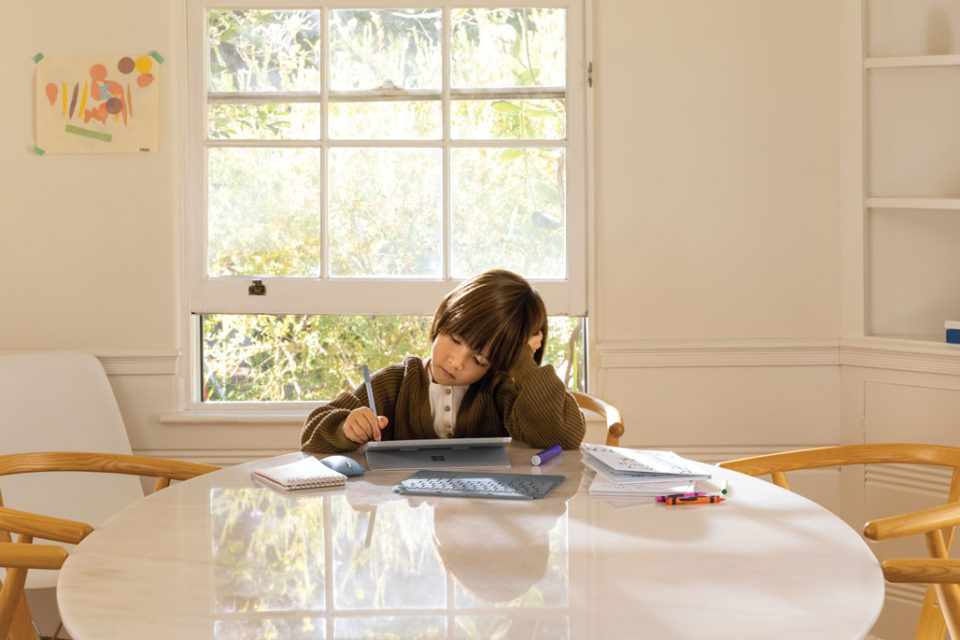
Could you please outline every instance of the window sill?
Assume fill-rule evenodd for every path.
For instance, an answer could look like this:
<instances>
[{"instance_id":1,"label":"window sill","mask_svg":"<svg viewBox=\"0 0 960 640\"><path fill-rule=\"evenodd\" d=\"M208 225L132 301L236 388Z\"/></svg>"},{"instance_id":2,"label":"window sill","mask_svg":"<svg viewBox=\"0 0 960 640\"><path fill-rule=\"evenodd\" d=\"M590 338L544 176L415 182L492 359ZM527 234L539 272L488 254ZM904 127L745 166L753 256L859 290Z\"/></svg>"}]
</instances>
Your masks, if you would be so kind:
<instances>
[{"instance_id":1,"label":"window sill","mask_svg":"<svg viewBox=\"0 0 960 640\"><path fill-rule=\"evenodd\" d=\"M158 419L161 425L218 424L226 423L235 424L268 425L272 424L283 425L302 425L310 410L309 408L269 410L257 409L226 410L217 408L209 410L194 409L161 414Z\"/></svg>"}]
</instances>

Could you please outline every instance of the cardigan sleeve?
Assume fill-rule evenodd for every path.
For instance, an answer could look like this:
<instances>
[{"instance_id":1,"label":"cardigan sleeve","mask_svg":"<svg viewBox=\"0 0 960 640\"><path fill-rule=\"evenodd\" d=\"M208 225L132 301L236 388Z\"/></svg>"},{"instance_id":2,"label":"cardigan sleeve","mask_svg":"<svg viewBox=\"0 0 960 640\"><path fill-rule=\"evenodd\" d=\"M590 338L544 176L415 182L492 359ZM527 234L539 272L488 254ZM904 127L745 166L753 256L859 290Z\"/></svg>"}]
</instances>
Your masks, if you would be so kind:
<instances>
[{"instance_id":1,"label":"cardigan sleeve","mask_svg":"<svg viewBox=\"0 0 960 640\"><path fill-rule=\"evenodd\" d=\"M343 429L343 425L347 417L352 410L364 406L354 393L345 392L332 401L323 404L311 411L306 420L301 432L300 442L302 451L313 453L335 453L355 450L361 445L346 437Z\"/></svg>"},{"instance_id":2,"label":"cardigan sleeve","mask_svg":"<svg viewBox=\"0 0 960 640\"><path fill-rule=\"evenodd\" d=\"M332 401L320 405L310 412L302 429L300 438L301 450L313 453L335 453L357 450L361 445L346 437L343 427L345 421L352 410L369 405L365 384L361 384L352 392L344 392ZM371 384L378 414L387 417L389 421L382 433L388 440L393 429L397 394L404 370L403 365L391 365L375 372L371 377Z\"/></svg>"},{"instance_id":3,"label":"cardigan sleeve","mask_svg":"<svg viewBox=\"0 0 960 640\"><path fill-rule=\"evenodd\" d=\"M495 393L503 415L505 428L510 436L532 446L545 448L559 443L565 450L579 447L585 434L585 421L575 399L567 391L563 382L557 375L552 365L538 366L533 358L533 353L529 346L525 346L523 355L507 379L502 382Z\"/></svg>"}]
</instances>

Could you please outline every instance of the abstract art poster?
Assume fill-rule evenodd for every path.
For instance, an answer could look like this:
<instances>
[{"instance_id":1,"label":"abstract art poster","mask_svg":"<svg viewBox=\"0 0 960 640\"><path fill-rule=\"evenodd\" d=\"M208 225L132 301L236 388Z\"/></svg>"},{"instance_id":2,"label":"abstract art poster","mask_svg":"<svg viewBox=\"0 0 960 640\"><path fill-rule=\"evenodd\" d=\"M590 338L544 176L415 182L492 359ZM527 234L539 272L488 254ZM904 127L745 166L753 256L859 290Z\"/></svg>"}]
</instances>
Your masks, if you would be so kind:
<instances>
[{"instance_id":1,"label":"abstract art poster","mask_svg":"<svg viewBox=\"0 0 960 640\"><path fill-rule=\"evenodd\" d=\"M77 56L43 57L36 64L36 147L46 153L133 153L157 151L159 147L159 60L151 55L120 56Z\"/></svg>"}]
</instances>

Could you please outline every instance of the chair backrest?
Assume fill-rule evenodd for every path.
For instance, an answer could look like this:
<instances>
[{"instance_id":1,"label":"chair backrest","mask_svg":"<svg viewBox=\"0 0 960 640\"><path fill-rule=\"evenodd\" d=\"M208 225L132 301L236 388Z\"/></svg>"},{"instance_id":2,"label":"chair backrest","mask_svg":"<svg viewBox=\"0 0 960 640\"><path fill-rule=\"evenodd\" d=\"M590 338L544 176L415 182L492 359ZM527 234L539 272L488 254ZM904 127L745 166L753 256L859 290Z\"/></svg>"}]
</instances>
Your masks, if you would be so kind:
<instances>
[{"instance_id":1,"label":"chair backrest","mask_svg":"<svg viewBox=\"0 0 960 640\"><path fill-rule=\"evenodd\" d=\"M63 542L78 543L91 532L92 528L87 524L28 513L0 507L0 567L7 569L0 590L0 638L7 638L19 609L25 610L22 601L25 582L29 569L58 570L68 556L66 550L60 546L43 544L32 544L34 537ZM13 543L11 533L18 534L17 541Z\"/></svg>"},{"instance_id":2,"label":"chair backrest","mask_svg":"<svg viewBox=\"0 0 960 640\"><path fill-rule=\"evenodd\" d=\"M132 454L131 447L112 388L99 361L91 354L62 352L32 352L0 356L0 454L40 451L95 451L107 453ZM50 473L6 477L2 482L2 504L8 507L41 514L86 522L96 527L120 509L144 496L143 486L137 477L112 477L99 474ZM30 572L28 588L55 585L56 572Z\"/></svg>"},{"instance_id":3,"label":"chair backrest","mask_svg":"<svg viewBox=\"0 0 960 640\"><path fill-rule=\"evenodd\" d=\"M791 489L786 473L806 469L865 464L910 464L939 466L951 469L951 480L945 501L949 507L960 508L960 448L944 446L907 443L884 443L834 446L781 452L721 462L718 466L754 476L770 475L773 482L786 489ZM937 603L937 591L932 584L928 588L921 611L916 638L934 638L941 640L947 628L947 622ZM928 546L933 557L946 557L952 540L956 522L960 522L960 510L957 521L952 524L943 519L935 529L939 542L935 552L928 539ZM884 536L871 539L900 537L886 532L899 530L884 527L880 530ZM915 525L905 530L920 533ZM957 593L957 602L960 609L960 592ZM905 517L895 516L879 522ZM867 532L868 524L864 536L871 537Z\"/></svg>"},{"instance_id":4,"label":"chair backrest","mask_svg":"<svg viewBox=\"0 0 960 640\"><path fill-rule=\"evenodd\" d=\"M619 440L625 431L621 414L616 407L597 396L583 392L571 392L571 395L576 399L577 403L580 408L597 414L603 417L607 427L605 444L609 446L619 446Z\"/></svg>"}]
</instances>

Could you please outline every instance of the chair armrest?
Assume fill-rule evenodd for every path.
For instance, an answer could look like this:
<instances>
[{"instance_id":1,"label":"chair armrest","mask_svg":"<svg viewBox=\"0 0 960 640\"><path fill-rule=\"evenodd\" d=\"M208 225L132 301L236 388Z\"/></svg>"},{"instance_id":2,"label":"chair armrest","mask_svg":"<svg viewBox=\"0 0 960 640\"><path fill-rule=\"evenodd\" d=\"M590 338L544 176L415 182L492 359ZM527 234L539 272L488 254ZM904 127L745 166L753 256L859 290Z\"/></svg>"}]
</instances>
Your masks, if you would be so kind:
<instances>
[{"instance_id":1,"label":"chair armrest","mask_svg":"<svg viewBox=\"0 0 960 640\"><path fill-rule=\"evenodd\" d=\"M960 559L906 558L890 558L883 562L882 569L886 580L897 583L934 583L947 584L960 582Z\"/></svg>"},{"instance_id":2,"label":"chair armrest","mask_svg":"<svg viewBox=\"0 0 960 640\"><path fill-rule=\"evenodd\" d=\"M68 555L66 550L57 545L4 542L0 544L0 566L9 568L42 569L56 570L61 568Z\"/></svg>"},{"instance_id":3,"label":"chair armrest","mask_svg":"<svg viewBox=\"0 0 960 640\"><path fill-rule=\"evenodd\" d=\"M37 452L0 455L0 475L54 471L102 472L157 477L165 477L177 480L186 480L221 468L214 465L145 456L91 452L56 452Z\"/></svg>"},{"instance_id":4,"label":"chair armrest","mask_svg":"<svg viewBox=\"0 0 960 640\"><path fill-rule=\"evenodd\" d=\"M582 409L590 411L603 417L607 425L608 440L613 440L618 441L620 437L624 434L624 428L622 416L619 410L613 405L598 396L584 392L570 392L577 402L578 406Z\"/></svg>"},{"instance_id":5,"label":"chair armrest","mask_svg":"<svg viewBox=\"0 0 960 640\"><path fill-rule=\"evenodd\" d=\"M960 523L960 503L952 503L932 508L870 521L863 526L863 534L866 538L876 541L922 534L931 531L955 526Z\"/></svg>"},{"instance_id":6,"label":"chair armrest","mask_svg":"<svg viewBox=\"0 0 960 640\"><path fill-rule=\"evenodd\" d=\"M0 506L0 530L61 542L77 544L93 531L93 527L85 523L15 510Z\"/></svg>"}]
</instances>

